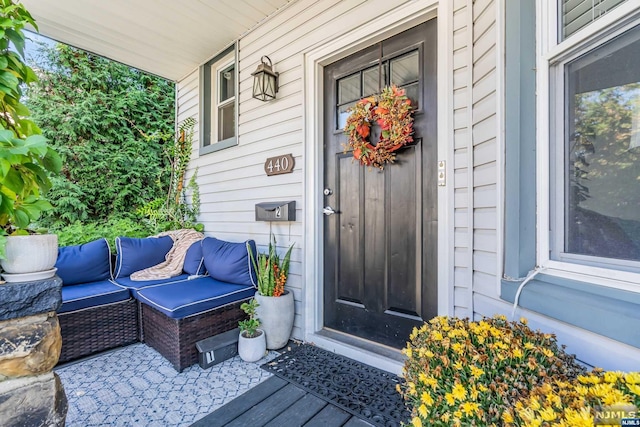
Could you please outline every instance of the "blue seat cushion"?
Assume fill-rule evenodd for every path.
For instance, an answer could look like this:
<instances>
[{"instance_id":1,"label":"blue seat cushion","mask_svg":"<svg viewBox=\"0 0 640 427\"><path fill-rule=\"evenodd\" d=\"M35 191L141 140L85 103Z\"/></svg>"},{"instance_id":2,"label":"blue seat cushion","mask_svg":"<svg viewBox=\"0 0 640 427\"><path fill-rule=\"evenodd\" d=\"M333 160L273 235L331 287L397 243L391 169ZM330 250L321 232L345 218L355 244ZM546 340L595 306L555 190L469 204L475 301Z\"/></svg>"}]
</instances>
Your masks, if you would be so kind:
<instances>
[{"instance_id":1,"label":"blue seat cushion","mask_svg":"<svg viewBox=\"0 0 640 427\"><path fill-rule=\"evenodd\" d=\"M166 255L173 246L173 241L171 237L167 236L161 237L138 238L116 237L116 248L117 252L116 263L114 270L114 278L129 276L134 272L157 265L165 260Z\"/></svg>"},{"instance_id":2,"label":"blue seat cushion","mask_svg":"<svg viewBox=\"0 0 640 427\"><path fill-rule=\"evenodd\" d=\"M102 238L91 242L80 245L68 246L59 248L57 260L55 266L57 269L57 274L62 280L64 285L71 285L108 280L111 276L111 256L109 247L106 239Z\"/></svg>"},{"instance_id":3,"label":"blue seat cushion","mask_svg":"<svg viewBox=\"0 0 640 427\"><path fill-rule=\"evenodd\" d=\"M170 318L179 319L200 313L254 296L255 290L252 286L240 285L223 282L207 277L184 281L183 282L145 288L138 291L138 300L158 310Z\"/></svg>"},{"instance_id":4,"label":"blue seat cushion","mask_svg":"<svg viewBox=\"0 0 640 427\"><path fill-rule=\"evenodd\" d=\"M205 237L202 242L202 248L205 266L210 277L220 281L241 285L253 286L256 282L256 278L254 269L248 253L248 247L256 256L256 248L255 241L251 240L246 242L236 243L228 242L211 237Z\"/></svg>"},{"instance_id":5,"label":"blue seat cushion","mask_svg":"<svg viewBox=\"0 0 640 427\"><path fill-rule=\"evenodd\" d=\"M135 281L128 277L121 277L113 280L114 283L120 287L130 290L133 297L137 298L137 292L141 289L148 287L161 285L171 283L185 281L190 276L187 274L183 274L181 275L164 279L158 279L142 281Z\"/></svg>"},{"instance_id":6,"label":"blue seat cushion","mask_svg":"<svg viewBox=\"0 0 640 427\"><path fill-rule=\"evenodd\" d=\"M202 248L202 240L199 240L191 245L188 249L185 256L184 264L183 268L184 272L190 275L204 275L206 270L204 263Z\"/></svg>"},{"instance_id":7,"label":"blue seat cushion","mask_svg":"<svg viewBox=\"0 0 640 427\"><path fill-rule=\"evenodd\" d=\"M107 280L102 281L73 285L62 287L62 305L57 313L62 313L123 301L130 299L130 292L126 289L119 287Z\"/></svg>"}]
</instances>

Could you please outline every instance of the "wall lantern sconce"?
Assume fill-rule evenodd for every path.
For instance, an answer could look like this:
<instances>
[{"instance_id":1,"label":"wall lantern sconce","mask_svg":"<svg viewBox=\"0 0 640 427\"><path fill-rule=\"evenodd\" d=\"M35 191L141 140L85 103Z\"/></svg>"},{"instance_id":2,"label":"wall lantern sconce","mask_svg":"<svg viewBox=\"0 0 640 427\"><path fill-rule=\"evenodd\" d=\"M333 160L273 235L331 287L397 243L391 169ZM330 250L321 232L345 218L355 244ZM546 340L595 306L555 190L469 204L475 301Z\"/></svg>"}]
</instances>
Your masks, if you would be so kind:
<instances>
[{"instance_id":1,"label":"wall lantern sconce","mask_svg":"<svg viewBox=\"0 0 640 427\"><path fill-rule=\"evenodd\" d=\"M278 91L278 79L279 73L273 71L272 62L268 56L262 56L260 64L252 75L254 77L253 92L253 97L262 101L268 101L275 98Z\"/></svg>"}]
</instances>

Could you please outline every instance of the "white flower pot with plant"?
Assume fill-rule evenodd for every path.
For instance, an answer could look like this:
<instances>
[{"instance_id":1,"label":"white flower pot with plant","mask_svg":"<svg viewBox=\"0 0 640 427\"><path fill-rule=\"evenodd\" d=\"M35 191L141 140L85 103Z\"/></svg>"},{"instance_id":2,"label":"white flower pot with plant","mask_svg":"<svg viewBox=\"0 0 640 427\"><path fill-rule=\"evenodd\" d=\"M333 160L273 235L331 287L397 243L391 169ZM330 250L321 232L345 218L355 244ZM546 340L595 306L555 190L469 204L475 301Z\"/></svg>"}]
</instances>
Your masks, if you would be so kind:
<instances>
[{"instance_id":1,"label":"white flower pot with plant","mask_svg":"<svg viewBox=\"0 0 640 427\"><path fill-rule=\"evenodd\" d=\"M260 328L260 321L257 317L256 310L258 303L254 298L250 301L242 304L241 308L250 318L239 322L240 331L238 345L238 354L245 362L256 362L266 355L266 347L265 332Z\"/></svg>"},{"instance_id":2,"label":"white flower pot with plant","mask_svg":"<svg viewBox=\"0 0 640 427\"><path fill-rule=\"evenodd\" d=\"M8 48L0 50L0 63L4 64L6 78L0 86L0 97L3 101L0 106L0 263L6 274L4 279L16 279L15 274L19 274L46 271L51 277L55 273L54 266L57 256L57 236L44 237L44 244L40 241L24 243L35 232L29 228L40 216L43 211L52 209L52 205L42 197L51 186L48 174L61 172L61 160L57 153L50 147L36 124L28 118L28 109L20 101L22 94L21 86L29 84L37 79L34 71L23 62L24 54L25 35L22 30L27 23L38 30L33 18L21 4L11 4L11 10L3 10L4 24L0 41L6 46L14 46L19 54ZM33 276L26 276L32 281Z\"/></svg>"},{"instance_id":3,"label":"white flower pot with plant","mask_svg":"<svg viewBox=\"0 0 640 427\"><path fill-rule=\"evenodd\" d=\"M284 288L288 276L291 253L294 245L290 246L281 260L277 253L275 236L271 235L267 254L258 254L256 260L250 248L248 248L251 259L257 275L258 289L255 298L259 304L257 312L262 324L262 328L266 334L267 349L279 349L287 345L293 328L295 310L293 293Z\"/></svg>"}]
</instances>

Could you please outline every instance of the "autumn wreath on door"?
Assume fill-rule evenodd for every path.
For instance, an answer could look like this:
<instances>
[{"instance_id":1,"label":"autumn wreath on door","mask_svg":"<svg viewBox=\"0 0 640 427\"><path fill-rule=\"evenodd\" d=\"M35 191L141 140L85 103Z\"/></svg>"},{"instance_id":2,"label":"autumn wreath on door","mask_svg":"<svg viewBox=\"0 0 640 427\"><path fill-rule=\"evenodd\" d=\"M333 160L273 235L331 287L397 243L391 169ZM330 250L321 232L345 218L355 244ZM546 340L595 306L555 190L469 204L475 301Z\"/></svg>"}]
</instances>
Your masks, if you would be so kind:
<instances>
[{"instance_id":1,"label":"autumn wreath on door","mask_svg":"<svg viewBox=\"0 0 640 427\"><path fill-rule=\"evenodd\" d=\"M382 170L387 163L394 163L397 150L413 141L413 120L411 102L405 94L405 90L392 85L383 89L380 95L362 99L349 109L350 114L345 125L344 131L348 136L348 142L345 146L345 152L352 151L354 157L361 165L377 167ZM370 142L371 127L376 122L381 128L380 139L374 143Z\"/></svg>"}]
</instances>

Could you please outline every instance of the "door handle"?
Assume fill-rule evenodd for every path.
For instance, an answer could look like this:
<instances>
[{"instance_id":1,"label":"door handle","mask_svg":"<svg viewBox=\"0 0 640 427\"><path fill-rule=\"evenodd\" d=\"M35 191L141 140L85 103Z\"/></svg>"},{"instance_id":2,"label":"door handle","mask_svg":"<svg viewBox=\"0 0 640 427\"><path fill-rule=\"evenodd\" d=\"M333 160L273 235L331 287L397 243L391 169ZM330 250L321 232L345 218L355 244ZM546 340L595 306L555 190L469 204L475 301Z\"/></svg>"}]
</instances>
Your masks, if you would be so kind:
<instances>
[{"instance_id":1,"label":"door handle","mask_svg":"<svg viewBox=\"0 0 640 427\"><path fill-rule=\"evenodd\" d=\"M324 206L323 213L324 215L328 216L332 215L336 213L332 207L328 206L326 206L325 208Z\"/></svg>"}]
</instances>

